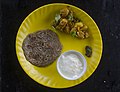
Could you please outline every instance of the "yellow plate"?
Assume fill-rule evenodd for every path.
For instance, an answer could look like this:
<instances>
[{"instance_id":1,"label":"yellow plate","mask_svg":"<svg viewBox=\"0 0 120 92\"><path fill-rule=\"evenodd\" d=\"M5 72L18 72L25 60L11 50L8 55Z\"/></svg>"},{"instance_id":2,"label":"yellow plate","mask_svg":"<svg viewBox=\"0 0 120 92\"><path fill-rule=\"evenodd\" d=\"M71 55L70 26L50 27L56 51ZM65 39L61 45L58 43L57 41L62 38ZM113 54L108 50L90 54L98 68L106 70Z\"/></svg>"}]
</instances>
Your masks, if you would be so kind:
<instances>
[{"instance_id":1,"label":"yellow plate","mask_svg":"<svg viewBox=\"0 0 120 92\"><path fill-rule=\"evenodd\" d=\"M82 10L74 6L68 4L58 3L55 3L51 4L45 5L37 9L27 16L25 20L22 23L18 31L16 39L16 51L19 62L24 71L34 80L42 85L54 88L66 88L74 86L84 81L94 72L98 65L99 64L102 53L102 40L100 32L96 24L90 16ZM51 26L52 21L54 20L55 14L59 12L59 10L67 6L70 6L71 8L75 13L78 18L79 18L89 27L90 37L89 39L81 40L76 38L72 38L71 36L64 33L58 32L56 32L58 35L63 47L62 53L68 50L76 50L82 53L85 57L87 61L87 68L86 72L80 79L71 81L65 79L60 76L57 71L56 66L56 61L52 64L45 68L37 67L28 62L25 58L22 48L22 43L24 39L28 34L39 30L46 29L51 29L54 31L55 31ZM85 54L85 46L87 45L91 46L93 50L92 57L90 58L86 57Z\"/></svg>"}]
</instances>

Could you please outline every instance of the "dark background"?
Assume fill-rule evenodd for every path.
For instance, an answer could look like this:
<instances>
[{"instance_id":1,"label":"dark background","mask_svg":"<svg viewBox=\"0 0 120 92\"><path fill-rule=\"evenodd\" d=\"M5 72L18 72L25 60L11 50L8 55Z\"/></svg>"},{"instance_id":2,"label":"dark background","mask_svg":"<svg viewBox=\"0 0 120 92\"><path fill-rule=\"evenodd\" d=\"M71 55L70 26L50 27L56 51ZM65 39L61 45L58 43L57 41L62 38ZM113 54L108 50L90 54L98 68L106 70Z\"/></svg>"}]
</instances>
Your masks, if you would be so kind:
<instances>
[{"instance_id":1,"label":"dark background","mask_svg":"<svg viewBox=\"0 0 120 92\"><path fill-rule=\"evenodd\" d=\"M2 88L2 92L120 92L120 0L71 0L67 1L63 0L46 0L48 1L42 0L2 0L1 3L0 21L2 18L2 29L0 24L1 31L0 29L1 34L0 38L1 42L0 46L2 53L0 51L1 59L1 64L0 64L2 72L1 74L0 81L3 83L0 85ZM84 10L85 11L94 19L98 26L101 32L103 40L103 53L100 64L99 65L96 71L85 81L79 85L66 89L56 89L48 88L37 83L30 78L23 70L19 64L17 58L15 50L15 40L18 29L25 17L35 9L43 5L50 3L54 3L55 2L61 2L71 4L76 6Z\"/></svg>"}]
</instances>

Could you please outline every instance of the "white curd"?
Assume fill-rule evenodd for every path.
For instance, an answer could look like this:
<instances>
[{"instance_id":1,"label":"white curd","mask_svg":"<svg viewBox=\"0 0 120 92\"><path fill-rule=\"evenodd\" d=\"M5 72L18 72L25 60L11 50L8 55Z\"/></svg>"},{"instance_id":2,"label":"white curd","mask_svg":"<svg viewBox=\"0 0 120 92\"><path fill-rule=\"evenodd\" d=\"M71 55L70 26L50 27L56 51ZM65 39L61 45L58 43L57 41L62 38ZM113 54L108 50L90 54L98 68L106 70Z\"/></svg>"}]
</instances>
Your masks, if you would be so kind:
<instances>
[{"instance_id":1,"label":"white curd","mask_svg":"<svg viewBox=\"0 0 120 92\"><path fill-rule=\"evenodd\" d=\"M83 64L81 60L83 60L77 55L72 53L72 54L63 55L62 54L61 59L59 63L59 66L61 73L67 77L72 78L77 78L83 70Z\"/></svg>"}]
</instances>

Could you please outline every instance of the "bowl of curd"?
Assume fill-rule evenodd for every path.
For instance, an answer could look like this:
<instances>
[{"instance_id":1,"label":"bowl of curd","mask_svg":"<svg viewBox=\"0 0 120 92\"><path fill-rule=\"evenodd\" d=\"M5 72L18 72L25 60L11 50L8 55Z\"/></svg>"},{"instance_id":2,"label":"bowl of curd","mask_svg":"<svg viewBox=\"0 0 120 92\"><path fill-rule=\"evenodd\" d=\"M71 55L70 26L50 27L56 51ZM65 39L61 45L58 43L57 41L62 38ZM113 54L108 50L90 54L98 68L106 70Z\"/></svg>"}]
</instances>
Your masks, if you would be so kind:
<instances>
[{"instance_id":1,"label":"bowl of curd","mask_svg":"<svg viewBox=\"0 0 120 92\"><path fill-rule=\"evenodd\" d=\"M74 50L71 50L67 51L60 55L59 59L58 57L57 65L57 69L59 74L64 78L68 80L76 80L83 76L86 71L87 65L87 63L85 57L79 52Z\"/></svg>"}]
</instances>

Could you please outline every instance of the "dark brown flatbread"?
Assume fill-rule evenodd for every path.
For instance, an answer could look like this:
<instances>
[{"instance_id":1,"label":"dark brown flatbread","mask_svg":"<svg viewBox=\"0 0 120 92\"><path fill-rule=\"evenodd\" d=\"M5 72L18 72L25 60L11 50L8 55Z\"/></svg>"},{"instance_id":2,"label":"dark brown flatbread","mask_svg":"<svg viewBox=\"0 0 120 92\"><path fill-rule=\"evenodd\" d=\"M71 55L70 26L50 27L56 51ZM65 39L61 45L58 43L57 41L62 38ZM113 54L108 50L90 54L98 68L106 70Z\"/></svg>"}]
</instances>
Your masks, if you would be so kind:
<instances>
[{"instance_id":1,"label":"dark brown flatbread","mask_svg":"<svg viewBox=\"0 0 120 92\"><path fill-rule=\"evenodd\" d=\"M24 54L27 60L31 63L36 66L47 66L54 62L60 54L62 49L62 46L56 33L50 30L40 30L42 31L38 31L34 33L27 35L27 36L24 40L22 46L22 48L24 52Z\"/></svg>"}]
</instances>

